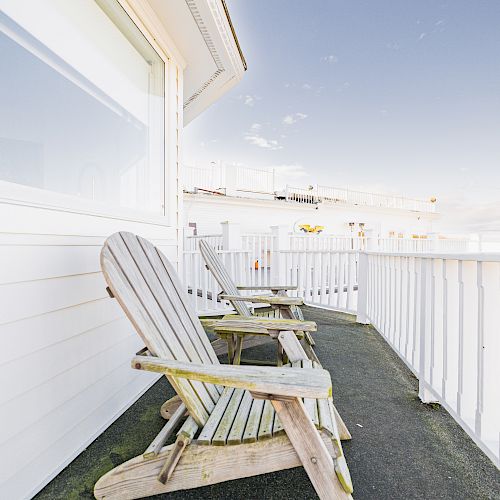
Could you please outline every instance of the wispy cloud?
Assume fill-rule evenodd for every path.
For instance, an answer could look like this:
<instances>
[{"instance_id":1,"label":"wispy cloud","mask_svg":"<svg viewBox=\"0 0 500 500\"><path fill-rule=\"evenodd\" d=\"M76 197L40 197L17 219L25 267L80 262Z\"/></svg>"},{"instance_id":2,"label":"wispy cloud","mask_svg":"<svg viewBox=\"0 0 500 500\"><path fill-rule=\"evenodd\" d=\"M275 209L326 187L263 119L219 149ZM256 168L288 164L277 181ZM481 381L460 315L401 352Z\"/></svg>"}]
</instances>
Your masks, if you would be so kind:
<instances>
[{"instance_id":1,"label":"wispy cloud","mask_svg":"<svg viewBox=\"0 0 500 500\"><path fill-rule=\"evenodd\" d=\"M400 47L399 43L395 42L390 42L386 44L386 48L396 51L400 49Z\"/></svg>"},{"instance_id":2,"label":"wispy cloud","mask_svg":"<svg viewBox=\"0 0 500 500\"><path fill-rule=\"evenodd\" d=\"M259 134L260 133L254 132L256 133L247 133L244 138L248 142L253 145L257 146L261 148L272 150L276 150L283 149L283 147L277 140L273 139L268 139Z\"/></svg>"},{"instance_id":3,"label":"wispy cloud","mask_svg":"<svg viewBox=\"0 0 500 500\"><path fill-rule=\"evenodd\" d=\"M281 122L286 125L291 125L301 120L305 119L309 115L302 113L298 112L298 113L286 115Z\"/></svg>"},{"instance_id":4,"label":"wispy cloud","mask_svg":"<svg viewBox=\"0 0 500 500\"><path fill-rule=\"evenodd\" d=\"M419 41L423 40L427 35L427 33L425 32L421 32L423 33L420 33L419 37Z\"/></svg>"},{"instance_id":5,"label":"wispy cloud","mask_svg":"<svg viewBox=\"0 0 500 500\"><path fill-rule=\"evenodd\" d=\"M312 89L312 85L309 84L309 83L305 83L302 85L302 89L306 90L310 90Z\"/></svg>"},{"instance_id":6,"label":"wispy cloud","mask_svg":"<svg viewBox=\"0 0 500 500\"><path fill-rule=\"evenodd\" d=\"M339 59L338 58L336 55L332 54L324 56L321 59L322 62L326 62L332 64L337 63Z\"/></svg>"},{"instance_id":7,"label":"wispy cloud","mask_svg":"<svg viewBox=\"0 0 500 500\"><path fill-rule=\"evenodd\" d=\"M244 99L244 103L245 105L253 107L255 102L255 98L254 97L250 95L246 95Z\"/></svg>"},{"instance_id":8,"label":"wispy cloud","mask_svg":"<svg viewBox=\"0 0 500 500\"><path fill-rule=\"evenodd\" d=\"M244 95L240 94L237 98L238 100L243 101L243 103L247 106L252 107L255 105L256 101L260 99L260 97L256 95L252 95L248 94Z\"/></svg>"},{"instance_id":9,"label":"wispy cloud","mask_svg":"<svg viewBox=\"0 0 500 500\"><path fill-rule=\"evenodd\" d=\"M250 130L256 131L261 129L262 127L263 126L259 123L253 123L250 128L252 129Z\"/></svg>"}]
</instances>

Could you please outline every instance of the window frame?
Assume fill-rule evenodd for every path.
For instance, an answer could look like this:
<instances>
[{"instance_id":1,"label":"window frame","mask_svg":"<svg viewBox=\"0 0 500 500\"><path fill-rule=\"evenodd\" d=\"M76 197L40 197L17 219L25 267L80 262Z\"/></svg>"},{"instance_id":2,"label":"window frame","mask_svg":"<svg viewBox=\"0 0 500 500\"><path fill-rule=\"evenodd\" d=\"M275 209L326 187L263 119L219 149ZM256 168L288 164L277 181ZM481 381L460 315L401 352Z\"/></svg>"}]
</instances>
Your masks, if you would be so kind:
<instances>
[{"instance_id":1,"label":"window frame","mask_svg":"<svg viewBox=\"0 0 500 500\"><path fill-rule=\"evenodd\" d=\"M139 5L132 6L137 0L115 0L136 26L164 63L164 73L163 77L164 93L163 128L164 151L162 164L163 176L162 213L154 213L143 210L109 205L105 203L77 196L0 180L0 203L7 203L101 217L167 226L177 226L179 186L178 174L179 156L178 132L182 129L182 119L180 119L182 108L179 88L179 66L167 51L172 50L165 41L168 35L157 29L149 16L142 12L142 20L134 10L139 10ZM168 189L175 180L175 189ZM149 22L147 27L143 21L144 17Z\"/></svg>"}]
</instances>

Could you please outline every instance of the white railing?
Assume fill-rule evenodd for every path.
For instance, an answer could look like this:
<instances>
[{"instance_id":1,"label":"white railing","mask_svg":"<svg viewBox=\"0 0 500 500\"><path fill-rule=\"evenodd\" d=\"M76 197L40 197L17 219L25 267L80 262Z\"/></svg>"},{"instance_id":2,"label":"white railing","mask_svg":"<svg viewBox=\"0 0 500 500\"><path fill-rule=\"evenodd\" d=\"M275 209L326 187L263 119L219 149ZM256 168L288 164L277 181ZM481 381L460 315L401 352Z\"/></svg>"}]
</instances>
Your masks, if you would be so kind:
<instances>
[{"instance_id":1,"label":"white railing","mask_svg":"<svg viewBox=\"0 0 500 500\"><path fill-rule=\"evenodd\" d=\"M183 165L183 189L187 191L194 191L198 189L210 191L215 191L226 194L237 192L243 193L247 192L265 195L271 195L276 192L275 171L271 170L256 169L234 165L218 163L213 163L202 167ZM308 188L295 187L287 185L283 194L277 196L291 202L315 204L321 202L337 204L348 204L382 208L406 210L431 213L436 211L436 202L400 196L366 192L345 188L315 185Z\"/></svg>"},{"instance_id":2,"label":"white railing","mask_svg":"<svg viewBox=\"0 0 500 500\"><path fill-rule=\"evenodd\" d=\"M290 292L291 295L302 297L307 304L326 307L354 314L357 310L357 268L358 252L349 250L331 251L287 250L279 252L279 283L297 285L297 290Z\"/></svg>"},{"instance_id":3,"label":"white railing","mask_svg":"<svg viewBox=\"0 0 500 500\"><path fill-rule=\"evenodd\" d=\"M292 235L275 226L269 234L244 235L234 239L228 232L231 228L226 225L225 244L231 241L239 248L218 250L235 283L249 285L288 284L298 286L291 294L302 297L306 304L357 314L358 322L373 325L419 379L419 395L424 402L440 402L498 467L500 452L500 405L498 396L500 337L497 320L500 303L500 254L438 252L428 253L425 246L419 246L415 252L401 251L410 248L409 242L427 242L452 241L416 239L402 244L403 239L388 239L391 243L390 251L365 251L374 244L362 238L300 235ZM216 297L221 290L206 269L198 251L186 251L184 259L184 279L196 308L200 313L227 312L230 307ZM379 246L389 248L388 244L378 242Z\"/></svg>"},{"instance_id":4,"label":"white railing","mask_svg":"<svg viewBox=\"0 0 500 500\"><path fill-rule=\"evenodd\" d=\"M319 235L297 234L290 234L290 249L295 250L327 251L346 250L361 250L365 248L366 239L363 237L346 235L342 236L323 234Z\"/></svg>"},{"instance_id":5,"label":"white railing","mask_svg":"<svg viewBox=\"0 0 500 500\"><path fill-rule=\"evenodd\" d=\"M210 191L217 191L224 188L224 183L223 172L220 166L216 164L208 167L183 166L182 173L183 171L183 176L182 181L184 190L193 191L196 189L202 189Z\"/></svg>"},{"instance_id":6,"label":"white railing","mask_svg":"<svg viewBox=\"0 0 500 500\"><path fill-rule=\"evenodd\" d=\"M372 324L419 379L419 396L425 402L440 402L495 463L499 465L499 437L500 407L498 394L500 340L497 311L500 304L500 254L414 254L366 253L360 255L359 275L358 322Z\"/></svg>"},{"instance_id":7,"label":"white railing","mask_svg":"<svg viewBox=\"0 0 500 500\"><path fill-rule=\"evenodd\" d=\"M183 166L183 189L187 191L193 191L197 189L227 193L236 192L246 192L266 194L273 194L275 189L275 177L274 170L267 170L255 169L227 164L214 163L203 167L198 167L186 165Z\"/></svg>"},{"instance_id":8,"label":"white railing","mask_svg":"<svg viewBox=\"0 0 500 500\"><path fill-rule=\"evenodd\" d=\"M218 296L221 291L220 287L211 273L207 268L204 260L199 251L184 251L183 274L183 281L188 290L188 294L196 310L200 314L208 314L218 312L222 314L232 309L226 301L221 301ZM241 250L232 250L230 251L217 251L220 257L236 283L241 284L251 284L252 281L250 276L253 272L248 252Z\"/></svg>"},{"instance_id":9,"label":"white railing","mask_svg":"<svg viewBox=\"0 0 500 500\"><path fill-rule=\"evenodd\" d=\"M285 196L286 201L291 202L306 203L313 204L317 203L321 200L314 189L307 189L303 188L293 187L286 185Z\"/></svg>"},{"instance_id":10,"label":"white railing","mask_svg":"<svg viewBox=\"0 0 500 500\"><path fill-rule=\"evenodd\" d=\"M287 201L294 201L302 203L312 203L325 202L339 204L351 204L383 208L398 209L425 212L435 212L435 202L404 197L403 196L389 195L352 190L345 188L322 186L316 186L311 189L307 189L289 186L287 184L285 197Z\"/></svg>"},{"instance_id":11,"label":"white railing","mask_svg":"<svg viewBox=\"0 0 500 500\"><path fill-rule=\"evenodd\" d=\"M290 235L290 248L296 250L364 250L369 249L378 251L393 252L397 253L406 252L466 252L472 250L473 242L464 239L418 238L399 238L394 237L390 238L379 238L353 235L303 234L296 234L294 233Z\"/></svg>"},{"instance_id":12,"label":"white railing","mask_svg":"<svg viewBox=\"0 0 500 500\"><path fill-rule=\"evenodd\" d=\"M257 193L273 194L275 189L275 179L274 170L268 170L254 169L240 166L228 165L226 168L226 184L228 188L238 191L247 191Z\"/></svg>"},{"instance_id":13,"label":"white railing","mask_svg":"<svg viewBox=\"0 0 500 500\"><path fill-rule=\"evenodd\" d=\"M271 285L271 262L273 258L279 258L275 256L274 247L275 237L271 234L247 234L242 236L242 248L248 252L249 261L253 269L249 276L249 282L245 284L254 286L261 285Z\"/></svg>"},{"instance_id":14,"label":"white railing","mask_svg":"<svg viewBox=\"0 0 500 500\"><path fill-rule=\"evenodd\" d=\"M191 235L185 236L184 241L184 251L198 251L198 245L200 240L206 240L211 246L217 250L223 250L223 238L222 234L211 234L207 235Z\"/></svg>"}]
</instances>

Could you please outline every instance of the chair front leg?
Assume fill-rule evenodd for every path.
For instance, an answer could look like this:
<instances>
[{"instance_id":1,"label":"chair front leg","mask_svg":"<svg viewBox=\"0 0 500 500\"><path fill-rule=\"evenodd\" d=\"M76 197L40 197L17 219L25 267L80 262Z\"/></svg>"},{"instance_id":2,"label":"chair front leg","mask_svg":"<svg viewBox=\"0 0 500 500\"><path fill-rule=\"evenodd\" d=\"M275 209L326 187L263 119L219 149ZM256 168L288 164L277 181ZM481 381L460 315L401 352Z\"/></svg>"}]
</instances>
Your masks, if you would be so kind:
<instances>
[{"instance_id":1,"label":"chair front leg","mask_svg":"<svg viewBox=\"0 0 500 500\"><path fill-rule=\"evenodd\" d=\"M231 335L226 335L226 339L228 347L228 364L232 364L234 356L235 346L234 340L234 336L230 334Z\"/></svg>"},{"instance_id":2,"label":"chair front leg","mask_svg":"<svg viewBox=\"0 0 500 500\"><path fill-rule=\"evenodd\" d=\"M308 414L301 399L296 398L284 400L271 399L272 404L281 423L313 485L318 495L321 500L338 500L351 498L352 484L349 476L348 469L337 467L319 433Z\"/></svg>"},{"instance_id":3,"label":"chair front leg","mask_svg":"<svg viewBox=\"0 0 500 500\"><path fill-rule=\"evenodd\" d=\"M232 364L239 365L241 362L241 355L243 343L244 335L236 335L236 339L235 346L234 355L233 359Z\"/></svg>"}]
</instances>

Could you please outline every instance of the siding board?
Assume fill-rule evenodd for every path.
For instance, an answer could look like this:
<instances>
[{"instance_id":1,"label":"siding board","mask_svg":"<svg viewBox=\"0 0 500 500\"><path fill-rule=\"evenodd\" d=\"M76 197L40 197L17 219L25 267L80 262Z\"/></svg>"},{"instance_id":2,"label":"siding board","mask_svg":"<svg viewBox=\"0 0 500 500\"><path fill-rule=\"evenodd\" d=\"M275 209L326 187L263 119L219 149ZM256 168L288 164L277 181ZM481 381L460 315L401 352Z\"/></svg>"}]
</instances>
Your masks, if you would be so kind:
<instances>
[{"instance_id":1,"label":"siding board","mask_svg":"<svg viewBox=\"0 0 500 500\"><path fill-rule=\"evenodd\" d=\"M0 312L0 324L11 322L73 306L77 304L108 297L105 287L105 283L101 273L94 273L85 275L69 276L44 280L8 284L0 286L0 302L3 306Z\"/></svg>"},{"instance_id":2,"label":"siding board","mask_svg":"<svg viewBox=\"0 0 500 500\"><path fill-rule=\"evenodd\" d=\"M118 366L129 363L131 352L140 348L140 342L135 338L131 331L129 335L120 342L62 373L46 382L27 391L5 403L1 407L3 425L0 429L0 447L9 440L14 438L30 426L34 425L57 408L78 395L105 377ZM123 352L123 356L118 355Z\"/></svg>"},{"instance_id":3,"label":"siding board","mask_svg":"<svg viewBox=\"0 0 500 500\"><path fill-rule=\"evenodd\" d=\"M0 366L9 361L21 358L39 350L50 346L55 343L63 341L89 330L105 324L124 316L122 310L116 302L108 297L96 300L78 304L74 306L6 324L0 326L0 343L3 347L0 351Z\"/></svg>"},{"instance_id":4,"label":"siding board","mask_svg":"<svg viewBox=\"0 0 500 500\"><path fill-rule=\"evenodd\" d=\"M17 383L8 385L0 394L0 411L3 404L13 398L33 388L37 387L83 362L94 357L99 353L121 342L125 337L133 334L127 318L123 317L105 325L90 330L68 340L57 343L29 355L5 364L0 367L0 379L12 378Z\"/></svg>"}]
</instances>

